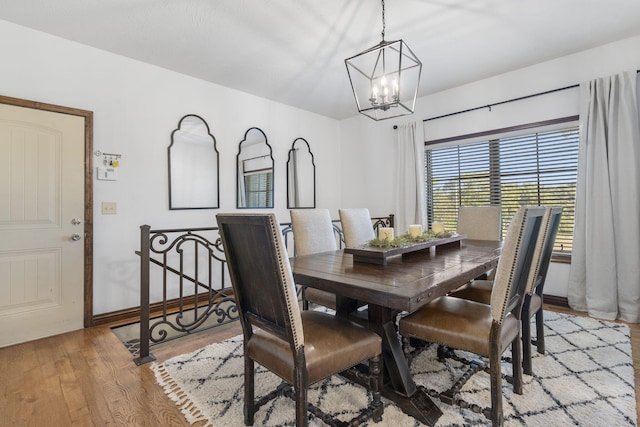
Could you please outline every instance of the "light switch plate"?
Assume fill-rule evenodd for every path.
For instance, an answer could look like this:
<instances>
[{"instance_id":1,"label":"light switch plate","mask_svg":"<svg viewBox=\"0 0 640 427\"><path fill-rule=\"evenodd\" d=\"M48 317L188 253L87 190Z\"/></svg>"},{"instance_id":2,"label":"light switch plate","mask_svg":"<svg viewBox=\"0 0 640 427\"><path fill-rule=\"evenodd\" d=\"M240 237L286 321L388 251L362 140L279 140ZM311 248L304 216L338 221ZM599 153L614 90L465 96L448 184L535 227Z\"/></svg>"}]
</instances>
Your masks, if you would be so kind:
<instances>
[{"instance_id":1,"label":"light switch plate","mask_svg":"<svg viewBox=\"0 0 640 427\"><path fill-rule=\"evenodd\" d=\"M117 212L117 206L116 202L102 202L102 213L103 215L108 214L116 214Z\"/></svg>"}]
</instances>

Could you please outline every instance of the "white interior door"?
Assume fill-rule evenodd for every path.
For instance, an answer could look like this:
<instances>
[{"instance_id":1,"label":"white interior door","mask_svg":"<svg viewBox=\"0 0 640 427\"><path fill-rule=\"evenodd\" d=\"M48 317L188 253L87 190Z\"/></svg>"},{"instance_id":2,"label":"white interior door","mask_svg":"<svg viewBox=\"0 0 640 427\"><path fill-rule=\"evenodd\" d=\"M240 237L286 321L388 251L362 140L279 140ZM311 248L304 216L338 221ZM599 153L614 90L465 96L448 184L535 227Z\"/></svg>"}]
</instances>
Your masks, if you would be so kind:
<instances>
[{"instance_id":1,"label":"white interior door","mask_svg":"<svg viewBox=\"0 0 640 427\"><path fill-rule=\"evenodd\" d=\"M83 328L84 300L84 117L4 104L0 104L0 347Z\"/></svg>"}]
</instances>

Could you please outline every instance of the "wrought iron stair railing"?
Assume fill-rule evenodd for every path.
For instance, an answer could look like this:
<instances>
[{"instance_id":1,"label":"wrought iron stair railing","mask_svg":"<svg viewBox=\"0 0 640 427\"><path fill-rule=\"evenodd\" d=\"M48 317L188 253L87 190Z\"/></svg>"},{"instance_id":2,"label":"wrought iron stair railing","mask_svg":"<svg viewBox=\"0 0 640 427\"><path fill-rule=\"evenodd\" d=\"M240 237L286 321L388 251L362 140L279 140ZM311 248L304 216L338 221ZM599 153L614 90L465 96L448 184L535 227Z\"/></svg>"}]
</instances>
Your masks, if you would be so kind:
<instances>
[{"instance_id":1,"label":"wrought iron stair railing","mask_svg":"<svg viewBox=\"0 0 640 427\"><path fill-rule=\"evenodd\" d=\"M212 327L237 320L237 313L223 249L217 227L170 229L152 230L149 225L141 225L140 250L136 252L140 257L140 318L139 331L140 347L139 356L133 360L140 365L156 359L150 352L151 346ZM291 223L280 223L287 250L292 257L296 249ZM372 218L372 227L393 227L393 214L386 217ZM340 249L345 244L339 221L334 221L334 229Z\"/></svg>"}]
</instances>

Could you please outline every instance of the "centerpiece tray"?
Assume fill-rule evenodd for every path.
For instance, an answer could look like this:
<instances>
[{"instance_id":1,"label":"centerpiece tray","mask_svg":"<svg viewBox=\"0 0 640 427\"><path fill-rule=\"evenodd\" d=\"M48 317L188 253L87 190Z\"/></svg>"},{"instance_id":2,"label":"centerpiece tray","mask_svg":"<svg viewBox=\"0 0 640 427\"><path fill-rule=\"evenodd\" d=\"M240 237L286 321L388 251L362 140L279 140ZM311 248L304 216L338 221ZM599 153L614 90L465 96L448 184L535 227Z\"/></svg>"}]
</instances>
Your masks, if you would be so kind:
<instances>
[{"instance_id":1,"label":"centerpiece tray","mask_svg":"<svg viewBox=\"0 0 640 427\"><path fill-rule=\"evenodd\" d=\"M360 262L386 265L388 258L399 255L405 256L413 254L420 251L429 250L433 247L437 247L452 246L460 247L460 242L468 236L465 234L454 234L448 237L438 238L434 238L423 242L413 243L397 247L378 247L367 244L351 248L345 248L344 252L353 255L354 262Z\"/></svg>"}]
</instances>

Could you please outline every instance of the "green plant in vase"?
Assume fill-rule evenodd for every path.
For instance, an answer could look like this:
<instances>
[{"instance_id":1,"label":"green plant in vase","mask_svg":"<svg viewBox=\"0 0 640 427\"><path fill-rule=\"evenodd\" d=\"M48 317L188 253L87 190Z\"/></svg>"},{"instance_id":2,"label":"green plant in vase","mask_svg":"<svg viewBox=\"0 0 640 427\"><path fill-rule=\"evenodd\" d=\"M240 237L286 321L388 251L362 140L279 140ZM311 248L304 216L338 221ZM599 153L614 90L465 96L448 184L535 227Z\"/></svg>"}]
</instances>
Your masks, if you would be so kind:
<instances>
[{"instance_id":1,"label":"green plant in vase","mask_svg":"<svg viewBox=\"0 0 640 427\"><path fill-rule=\"evenodd\" d=\"M434 233L428 229L421 234L414 237L407 233L401 235L393 239L379 238L375 238L369 241L367 245L381 248L394 248L407 246L426 242L432 240L451 237L452 233L444 231L439 233Z\"/></svg>"}]
</instances>

